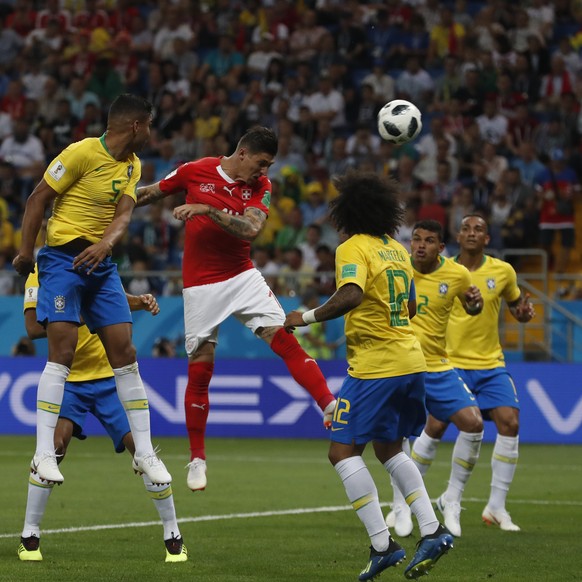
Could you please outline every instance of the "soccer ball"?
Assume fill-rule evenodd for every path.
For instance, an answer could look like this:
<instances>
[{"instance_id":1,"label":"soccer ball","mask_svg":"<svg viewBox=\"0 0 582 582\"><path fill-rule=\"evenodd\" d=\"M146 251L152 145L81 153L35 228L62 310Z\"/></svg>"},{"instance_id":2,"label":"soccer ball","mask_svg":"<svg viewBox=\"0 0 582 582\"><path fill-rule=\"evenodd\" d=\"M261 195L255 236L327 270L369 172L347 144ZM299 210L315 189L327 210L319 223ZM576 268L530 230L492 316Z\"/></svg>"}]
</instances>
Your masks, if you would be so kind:
<instances>
[{"instance_id":1,"label":"soccer ball","mask_svg":"<svg viewBox=\"0 0 582 582\"><path fill-rule=\"evenodd\" d=\"M422 128L421 113L419 109L413 104L405 100L393 100L384 105L378 114L377 119L378 130L381 137L387 141L396 144L403 144L417 137Z\"/></svg>"}]
</instances>

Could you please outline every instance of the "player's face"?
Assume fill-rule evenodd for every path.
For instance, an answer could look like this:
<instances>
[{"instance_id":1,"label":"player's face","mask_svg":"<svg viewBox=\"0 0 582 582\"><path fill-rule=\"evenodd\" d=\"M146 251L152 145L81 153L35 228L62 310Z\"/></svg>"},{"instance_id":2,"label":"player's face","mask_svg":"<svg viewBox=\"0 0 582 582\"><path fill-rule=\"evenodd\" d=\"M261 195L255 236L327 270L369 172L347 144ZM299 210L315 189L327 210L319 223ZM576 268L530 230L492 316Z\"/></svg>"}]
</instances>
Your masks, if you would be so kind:
<instances>
[{"instance_id":1,"label":"player's face","mask_svg":"<svg viewBox=\"0 0 582 582\"><path fill-rule=\"evenodd\" d=\"M436 263L440 253L444 249L444 245L440 240L437 234L431 231L420 228L414 230L411 241L411 253L415 266L421 266L431 267Z\"/></svg>"},{"instance_id":2,"label":"player's face","mask_svg":"<svg viewBox=\"0 0 582 582\"><path fill-rule=\"evenodd\" d=\"M252 154L245 150L241 150L241 159L239 175L241 180L249 184L251 184L257 180L261 175L267 175L268 169L274 163L274 158L272 155L265 153Z\"/></svg>"},{"instance_id":3,"label":"player's face","mask_svg":"<svg viewBox=\"0 0 582 582\"><path fill-rule=\"evenodd\" d=\"M471 216L463 219L459 233L457 238L461 251L465 251L478 253L483 251L490 239L488 232L487 225L484 219L475 216Z\"/></svg>"}]
</instances>

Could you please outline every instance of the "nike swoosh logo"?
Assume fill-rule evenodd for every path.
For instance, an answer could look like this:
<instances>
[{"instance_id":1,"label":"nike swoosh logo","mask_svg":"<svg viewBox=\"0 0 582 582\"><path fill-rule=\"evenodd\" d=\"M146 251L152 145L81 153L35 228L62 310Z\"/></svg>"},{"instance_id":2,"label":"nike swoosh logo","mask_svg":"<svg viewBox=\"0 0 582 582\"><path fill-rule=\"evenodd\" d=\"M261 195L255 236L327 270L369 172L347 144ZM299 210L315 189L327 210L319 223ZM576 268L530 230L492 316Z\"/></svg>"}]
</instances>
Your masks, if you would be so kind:
<instances>
[{"instance_id":1,"label":"nike swoosh logo","mask_svg":"<svg viewBox=\"0 0 582 582\"><path fill-rule=\"evenodd\" d=\"M95 172L99 172L102 171L104 167L102 166L97 168L93 171Z\"/></svg>"},{"instance_id":2,"label":"nike swoosh logo","mask_svg":"<svg viewBox=\"0 0 582 582\"><path fill-rule=\"evenodd\" d=\"M56 411L59 410L59 407L54 405L47 405L47 410L51 411L52 410Z\"/></svg>"},{"instance_id":3,"label":"nike swoosh logo","mask_svg":"<svg viewBox=\"0 0 582 582\"><path fill-rule=\"evenodd\" d=\"M343 430L344 430L345 427L332 427L332 432Z\"/></svg>"},{"instance_id":4,"label":"nike swoosh logo","mask_svg":"<svg viewBox=\"0 0 582 582\"><path fill-rule=\"evenodd\" d=\"M304 362L305 363L312 362L316 363L315 359L311 358L306 358Z\"/></svg>"}]
</instances>

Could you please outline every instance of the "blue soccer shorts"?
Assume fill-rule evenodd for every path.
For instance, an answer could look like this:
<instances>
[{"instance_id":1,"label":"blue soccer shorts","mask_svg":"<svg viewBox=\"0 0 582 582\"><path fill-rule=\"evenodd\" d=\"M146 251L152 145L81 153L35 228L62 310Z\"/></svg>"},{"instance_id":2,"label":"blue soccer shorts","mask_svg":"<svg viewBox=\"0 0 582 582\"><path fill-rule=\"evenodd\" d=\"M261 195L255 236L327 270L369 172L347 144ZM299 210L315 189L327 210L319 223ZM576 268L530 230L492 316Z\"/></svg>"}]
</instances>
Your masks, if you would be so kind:
<instances>
[{"instance_id":1,"label":"blue soccer shorts","mask_svg":"<svg viewBox=\"0 0 582 582\"><path fill-rule=\"evenodd\" d=\"M118 397L114 377L81 382L66 382L64 394L59 417L71 420L74 426L73 435L82 440L87 438L83 431L87 413L91 413L101 424L105 429L113 442L116 452L123 452L125 448L123 441L124 436L130 432L130 428L125 411Z\"/></svg>"},{"instance_id":2,"label":"blue soccer shorts","mask_svg":"<svg viewBox=\"0 0 582 582\"><path fill-rule=\"evenodd\" d=\"M37 320L43 324L59 321L80 322L82 317L91 332L106 326L121 323L131 323L132 319L125 293L116 266L108 256L91 275L72 269L73 256L45 245L38 253L37 262L39 277L39 285L37 308Z\"/></svg>"},{"instance_id":3,"label":"blue soccer shorts","mask_svg":"<svg viewBox=\"0 0 582 582\"><path fill-rule=\"evenodd\" d=\"M438 372L428 372L425 379L426 401L426 406L428 411L433 417L442 422L449 422L451 417L461 409L472 406L478 406L477 400L458 373L455 369Z\"/></svg>"},{"instance_id":4,"label":"blue soccer shorts","mask_svg":"<svg viewBox=\"0 0 582 582\"><path fill-rule=\"evenodd\" d=\"M519 410L520 408L516 388L512 378L504 366L486 370L475 370L457 369L461 377L476 397L480 409L485 420L491 420L488 413L489 410L500 407L511 407Z\"/></svg>"},{"instance_id":5,"label":"blue soccer shorts","mask_svg":"<svg viewBox=\"0 0 582 582\"><path fill-rule=\"evenodd\" d=\"M420 435L426 421L424 377L425 372L381 379L360 379L349 376L345 379L340 390L332 424L330 437L333 442L361 445L372 441L393 442L401 439Z\"/></svg>"}]
</instances>

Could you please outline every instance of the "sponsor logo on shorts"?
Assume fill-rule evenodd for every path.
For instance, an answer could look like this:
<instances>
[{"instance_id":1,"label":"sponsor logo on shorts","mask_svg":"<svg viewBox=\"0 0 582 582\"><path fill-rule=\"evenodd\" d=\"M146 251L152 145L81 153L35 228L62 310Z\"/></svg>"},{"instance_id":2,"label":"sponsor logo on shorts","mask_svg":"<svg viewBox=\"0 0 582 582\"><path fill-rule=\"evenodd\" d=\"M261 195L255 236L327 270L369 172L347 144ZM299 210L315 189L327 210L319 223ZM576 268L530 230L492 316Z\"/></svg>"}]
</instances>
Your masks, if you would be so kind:
<instances>
[{"instance_id":1,"label":"sponsor logo on shorts","mask_svg":"<svg viewBox=\"0 0 582 582\"><path fill-rule=\"evenodd\" d=\"M66 305L65 297L61 295L57 295L54 299L55 312L59 313L63 313Z\"/></svg>"},{"instance_id":2,"label":"sponsor logo on shorts","mask_svg":"<svg viewBox=\"0 0 582 582\"><path fill-rule=\"evenodd\" d=\"M61 163L58 159L48 170L49 175L56 181L60 180L66 172L66 169L62 162Z\"/></svg>"}]
</instances>

